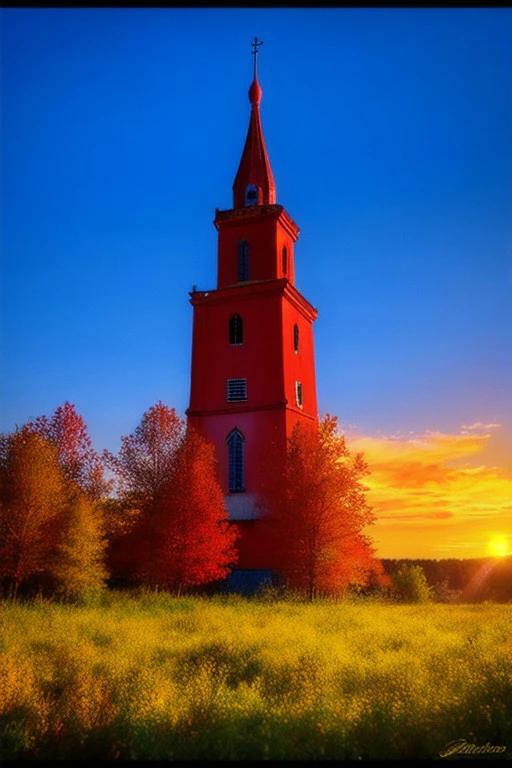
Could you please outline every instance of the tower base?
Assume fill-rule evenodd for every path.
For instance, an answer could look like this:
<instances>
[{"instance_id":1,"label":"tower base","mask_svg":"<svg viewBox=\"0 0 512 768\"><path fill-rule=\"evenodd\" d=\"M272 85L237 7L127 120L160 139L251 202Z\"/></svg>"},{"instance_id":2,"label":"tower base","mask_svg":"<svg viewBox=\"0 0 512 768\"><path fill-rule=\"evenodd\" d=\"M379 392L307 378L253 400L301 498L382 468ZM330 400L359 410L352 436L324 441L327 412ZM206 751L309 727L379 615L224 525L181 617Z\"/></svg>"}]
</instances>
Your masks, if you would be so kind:
<instances>
[{"instance_id":1,"label":"tower base","mask_svg":"<svg viewBox=\"0 0 512 768\"><path fill-rule=\"evenodd\" d=\"M267 587L273 586L273 574L271 570L255 569L239 569L231 572L227 579L223 588L223 592L228 593L236 593L246 595L252 595Z\"/></svg>"}]
</instances>

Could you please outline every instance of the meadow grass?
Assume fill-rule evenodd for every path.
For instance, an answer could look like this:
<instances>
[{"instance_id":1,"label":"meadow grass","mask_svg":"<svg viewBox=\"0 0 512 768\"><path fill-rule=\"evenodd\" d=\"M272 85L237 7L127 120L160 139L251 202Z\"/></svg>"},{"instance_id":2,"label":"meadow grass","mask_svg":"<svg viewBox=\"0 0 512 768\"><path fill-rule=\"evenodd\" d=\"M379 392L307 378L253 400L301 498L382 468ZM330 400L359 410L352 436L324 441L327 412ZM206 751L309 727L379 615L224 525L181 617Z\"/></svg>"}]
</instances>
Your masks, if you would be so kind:
<instances>
[{"instance_id":1,"label":"meadow grass","mask_svg":"<svg viewBox=\"0 0 512 768\"><path fill-rule=\"evenodd\" d=\"M209 759L435 758L446 743L460 737L477 744L506 745L508 758L512 753L512 605L392 605L374 601L301 603L288 601L266 602L234 596L207 598L174 598L164 593L136 595L110 591L96 605L76 606L41 600L30 603L3 602L0 606L2 629L0 647L0 754L6 758Z\"/></svg>"}]
</instances>

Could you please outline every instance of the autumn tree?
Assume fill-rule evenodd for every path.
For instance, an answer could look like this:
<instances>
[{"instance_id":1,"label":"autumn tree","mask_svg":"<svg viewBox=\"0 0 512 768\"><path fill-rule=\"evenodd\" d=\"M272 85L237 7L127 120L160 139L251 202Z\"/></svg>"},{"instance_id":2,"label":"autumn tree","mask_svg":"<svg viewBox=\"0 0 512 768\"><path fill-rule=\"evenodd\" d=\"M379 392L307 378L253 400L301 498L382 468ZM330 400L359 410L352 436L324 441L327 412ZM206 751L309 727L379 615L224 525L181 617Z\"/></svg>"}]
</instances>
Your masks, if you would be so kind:
<instances>
[{"instance_id":1,"label":"autumn tree","mask_svg":"<svg viewBox=\"0 0 512 768\"><path fill-rule=\"evenodd\" d=\"M172 468L159 501L155 519L156 545L154 557L149 562L153 569L151 580L180 593L183 588L209 583L226 577L230 568L236 561L235 543L237 535L229 523L223 493L216 476L216 461L214 447L189 426L174 457Z\"/></svg>"},{"instance_id":2,"label":"autumn tree","mask_svg":"<svg viewBox=\"0 0 512 768\"><path fill-rule=\"evenodd\" d=\"M110 501L111 520L108 524L115 532L109 551L109 561L116 576L179 590L189 586L207 583L223 577L234 558L233 549L234 531L229 525L222 492L217 479L213 447L191 429L186 430L184 421L180 419L174 410L160 402L147 410L133 433L121 438L121 447L117 457L105 451L106 462L117 477L118 500Z\"/></svg>"},{"instance_id":3,"label":"autumn tree","mask_svg":"<svg viewBox=\"0 0 512 768\"><path fill-rule=\"evenodd\" d=\"M55 445L57 449L59 463L68 481L78 486L86 495L95 500L105 497L111 488L112 483L104 477L104 467L101 457L94 449L84 421L72 403L66 402L63 406L59 406L51 417L43 416L36 419L34 423L29 426Z\"/></svg>"},{"instance_id":4,"label":"autumn tree","mask_svg":"<svg viewBox=\"0 0 512 768\"><path fill-rule=\"evenodd\" d=\"M178 416L175 410L159 402L144 413L141 421L132 434L121 437L121 447L117 455L104 450L104 457L109 468L115 473L119 496L125 507L133 508L150 515L154 512L158 501L172 471L177 451L184 432L184 423Z\"/></svg>"},{"instance_id":5,"label":"autumn tree","mask_svg":"<svg viewBox=\"0 0 512 768\"><path fill-rule=\"evenodd\" d=\"M289 439L283 473L275 472L264 493L263 506L267 511L263 518L268 546L273 551L274 567L291 587L307 592L311 600L317 593L333 593L342 591L350 584L364 586L373 567L373 549L363 530L375 520L367 503L362 478L369 472L361 454L351 455L343 436L338 434L337 418L328 415L317 425L296 424Z\"/></svg>"},{"instance_id":6,"label":"autumn tree","mask_svg":"<svg viewBox=\"0 0 512 768\"><path fill-rule=\"evenodd\" d=\"M80 599L103 589L108 574L105 565L105 553L106 543L99 505L93 503L90 498L78 491L73 494L60 520L59 539L54 553L49 562L49 570L57 591L66 598Z\"/></svg>"},{"instance_id":7,"label":"autumn tree","mask_svg":"<svg viewBox=\"0 0 512 768\"><path fill-rule=\"evenodd\" d=\"M115 476L116 498L108 500L104 506L106 524L110 534L108 554L108 563L114 577L125 581L140 580L147 569L146 565L154 553L156 532L153 519L164 487L172 473L175 457L186 427L175 411L159 401L144 413L140 422L132 433L121 437L121 446L117 455L107 451L103 452L105 463Z\"/></svg>"},{"instance_id":8,"label":"autumn tree","mask_svg":"<svg viewBox=\"0 0 512 768\"><path fill-rule=\"evenodd\" d=\"M140 514L139 510L126 504L121 498L111 497L103 500L100 507L103 520L103 526L107 539L114 539L125 535L132 529Z\"/></svg>"},{"instance_id":9,"label":"autumn tree","mask_svg":"<svg viewBox=\"0 0 512 768\"><path fill-rule=\"evenodd\" d=\"M23 582L45 571L57 544L60 531L59 523L68 501L68 489L60 466L56 447L27 425L16 432L2 436L0 455L0 569L2 576L10 582L14 596Z\"/></svg>"}]
</instances>

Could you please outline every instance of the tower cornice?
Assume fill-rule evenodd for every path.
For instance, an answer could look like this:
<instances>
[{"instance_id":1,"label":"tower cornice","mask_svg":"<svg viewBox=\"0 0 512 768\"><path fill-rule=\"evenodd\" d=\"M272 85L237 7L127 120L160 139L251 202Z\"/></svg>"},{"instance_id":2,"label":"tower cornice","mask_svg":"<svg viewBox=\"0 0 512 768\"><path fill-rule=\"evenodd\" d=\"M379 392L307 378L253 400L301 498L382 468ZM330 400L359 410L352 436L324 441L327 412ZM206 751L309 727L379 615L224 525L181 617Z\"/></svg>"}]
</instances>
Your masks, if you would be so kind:
<instances>
[{"instance_id":1,"label":"tower cornice","mask_svg":"<svg viewBox=\"0 0 512 768\"><path fill-rule=\"evenodd\" d=\"M258 299L270 296L283 296L306 318L311 322L315 321L318 315L318 310L310 304L300 292L285 278L271 280L248 282L209 291L196 291L190 292L190 302L194 307L222 303L232 303L234 299L245 300Z\"/></svg>"},{"instance_id":2,"label":"tower cornice","mask_svg":"<svg viewBox=\"0 0 512 768\"><path fill-rule=\"evenodd\" d=\"M294 242L298 240L300 230L297 225L285 210L283 206L276 204L270 205L259 205L223 210L216 209L216 215L213 223L218 231L222 227L233 225L237 226L243 221L249 223L272 219L278 220Z\"/></svg>"}]
</instances>

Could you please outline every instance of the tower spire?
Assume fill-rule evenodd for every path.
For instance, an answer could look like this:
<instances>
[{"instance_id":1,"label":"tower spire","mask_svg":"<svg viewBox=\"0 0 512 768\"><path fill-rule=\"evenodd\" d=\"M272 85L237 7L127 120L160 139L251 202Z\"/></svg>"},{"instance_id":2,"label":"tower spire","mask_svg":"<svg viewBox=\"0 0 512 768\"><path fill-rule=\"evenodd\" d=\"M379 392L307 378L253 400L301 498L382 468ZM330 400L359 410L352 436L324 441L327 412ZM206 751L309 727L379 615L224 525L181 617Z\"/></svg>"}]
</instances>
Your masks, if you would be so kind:
<instances>
[{"instance_id":1,"label":"tower spire","mask_svg":"<svg viewBox=\"0 0 512 768\"><path fill-rule=\"evenodd\" d=\"M249 90L249 99L251 103L251 112L247 136L240 163L233 186L234 208L239 208L252 205L264 205L275 204L276 200L275 184L266 148L262 130L259 105L261 101L262 91L257 78L257 60L259 48L264 42L255 37L251 43L254 60L254 70L253 81Z\"/></svg>"}]
</instances>

